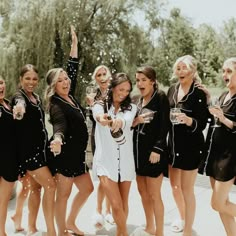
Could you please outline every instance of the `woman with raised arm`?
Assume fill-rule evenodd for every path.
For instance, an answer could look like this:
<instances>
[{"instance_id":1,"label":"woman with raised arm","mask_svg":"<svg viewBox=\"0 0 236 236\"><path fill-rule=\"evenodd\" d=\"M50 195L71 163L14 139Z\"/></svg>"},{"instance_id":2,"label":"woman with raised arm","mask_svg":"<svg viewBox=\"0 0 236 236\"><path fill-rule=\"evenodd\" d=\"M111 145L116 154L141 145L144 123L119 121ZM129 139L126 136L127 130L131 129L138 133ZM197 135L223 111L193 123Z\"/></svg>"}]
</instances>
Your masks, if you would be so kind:
<instances>
[{"instance_id":1,"label":"woman with raised arm","mask_svg":"<svg viewBox=\"0 0 236 236\"><path fill-rule=\"evenodd\" d=\"M76 226L75 222L79 212L93 190L93 186L85 159L86 150L88 139L88 134L85 117L85 111L74 97L74 94L77 82L78 59L77 42L77 37L74 31L72 29L72 46L69 59L68 61L67 72L61 68L50 69L46 75L47 88L45 93L46 105L50 115L50 121L53 127L53 136L50 144L51 152L55 155L51 157L49 162L50 168L56 180L56 195L55 214L58 231L58 236L81 235L85 234ZM71 192L73 184L79 189L73 200L69 215L67 219L66 218L67 202Z\"/></svg>"}]
</instances>

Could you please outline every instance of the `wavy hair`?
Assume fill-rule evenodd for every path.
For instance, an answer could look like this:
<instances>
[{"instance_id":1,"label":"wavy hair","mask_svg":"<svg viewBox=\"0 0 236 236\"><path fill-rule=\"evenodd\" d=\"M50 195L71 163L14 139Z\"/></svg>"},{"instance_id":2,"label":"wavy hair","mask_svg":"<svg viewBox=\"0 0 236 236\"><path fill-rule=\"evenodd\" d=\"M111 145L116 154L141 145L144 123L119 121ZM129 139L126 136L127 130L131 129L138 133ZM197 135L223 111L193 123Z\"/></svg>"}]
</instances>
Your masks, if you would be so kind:
<instances>
[{"instance_id":1,"label":"wavy hair","mask_svg":"<svg viewBox=\"0 0 236 236\"><path fill-rule=\"evenodd\" d=\"M48 71L45 77L47 84L47 85L44 96L45 102L46 111L48 112L50 108L51 98L52 100L53 95L55 95L55 90L56 84L60 76L60 73L65 72L63 69L64 68L53 68ZM69 78L68 76L69 81L72 81Z\"/></svg>"},{"instance_id":2,"label":"wavy hair","mask_svg":"<svg viewBox=\"0 0 236 236\"><path fill-rule=\"evenodd\" d=\"M113 103L113 94L112 89L119 85L120 84L127 81L128 83L129 81L130 87L131 87L130 92L126 98L125 99L125 100L120 103L120 108L123 113L126 110L130 110L132 109L131 102L130 94L132 90L132 83L129 77L126 73L117 73L113 75L112 78L109 88L109 89L106 100L108 106L108 110L110 108ZM105 105L106 107L106 104Z\"/></svg>"},{"instance_id":3,"label":"wavy hair","mask_svg":"<svg viewBox=\"0 0 236 236\"><path fill-rule=\"evenodd\" d=\"M92 82L96 82L96 76L99 70L103 68L103 70L104 68L106 72L106 76L109 80L110 77L110 80L112 76L110 71L108 67L104 65L100 65L96 67L92 75ZM102 93L101 93L100 89L98 89L96 95L94 99L96 100L101 98L102 97Z\"/></svg>"}]
</instances>

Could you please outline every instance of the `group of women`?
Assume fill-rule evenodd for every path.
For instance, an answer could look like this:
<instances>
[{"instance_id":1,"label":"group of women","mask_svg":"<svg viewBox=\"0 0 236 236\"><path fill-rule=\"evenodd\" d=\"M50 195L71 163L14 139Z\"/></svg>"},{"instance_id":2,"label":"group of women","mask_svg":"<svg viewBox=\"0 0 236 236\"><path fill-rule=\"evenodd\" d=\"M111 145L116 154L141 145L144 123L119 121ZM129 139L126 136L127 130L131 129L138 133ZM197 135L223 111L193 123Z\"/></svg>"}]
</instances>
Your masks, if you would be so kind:
<instances>
[{"instance_id":1,"label":"group of women","mask_svg":"<svg viewBox=\"0 0 236 236\"><path fill-rule=\"evenodd\" d=\"M223 66L223 79L228 90L220 96L220 105L210 109L211 96L209 92L201 82L197 70L197 61L191 55L186 55L177 59L173 67L173 73L172 80L178 81L168 88L167 95L157 87L155 70L149 66L139 67L135 74L137 88L139 89L141 97L135 105L131 102L130 95L132 88L132 84L127 74L119 73L112 76L107 98L95 100L92 106L93 117L96 123L95 142L98 147L95 151L93 163L93 170L94 176L99 177L100 183L112 207L112 212L117 228L117 235L128 235L126 223L128 214L128 196L131 182L136 174L136 179L146 219L146 225L141 235L150 235L163 236L164 214L164 208L161 195L161 187L163 176L168 172L174 198L180 214L180 219L173 222L170 229L175 232L183 232L183 236L191 236L194 221L196 206L194 191L194 185L198 172L210 176L213 191L212 198L212 207L219 213L228 236L235 235L236 225L234 220L236 205L229 201L229 191L235 180L236 172L234 155L236 150L233 144L235 140L235 130L236 112L235 108L236 84L236 58L227 59ZM125 143L121 145L110 135L111 130L115 132L122 129L126 139ZM209 125L206 140L203 133ZM213 125L217 117L219 126ZM175 115L175 120L169 118Z\"/></svg>"},{"instance_id":2,"label":"group of women","mask_svg":"<svg viewBox=\"0 0 236 236\"><path fill-rule=\"evenodd\" d=\"M132 180L136 179L146 219L146 224L142 234L164 236L164 207L161 194L161 187L164 174L168 173L174 196L180 215L180 220L172 223L172 230L176 232L183 231L183 236L191 236L196 206L194 192L194 185L198 171L210 175L213 192L212 197L212 207L219 213L228 236L236 235L236 224L234 220L236 213L236 205L229 200L229 191L235 180L236 172L235 154L236 90L236 58L227 59L223 66L223 79L228 90L220 96L220 105L208 110L210 99L210 92L201 84L197 71L197 62L192 56L187 55L177 59L173 67L173 80L178 80L169 89L167 94L159 89L155 70L149 66L139 67L135 74L136 85L140 92L140 99L134 104L131 99L132 83L127 73L117 73L112 75L107 67L103 66L96 68L93 77L99 86L94 100L88 100L92 113L94 136L92 145L94 154L93 165L93 177L100 181L96 225L103 226L101 203L105 195L111 207L112 217L117 227L116 236L127 236L128 198ZM78 70L77 37L72 27L72 45L67 70L56 68L49 70L45 77L47 84L45 95L46 110L49 114L54 133L49 141L45 124L44 111L41 100L35 92L39 79L37 69L32 65L27 65L22 68L20 75L20 88L13 97L11 102L5 99L6 83L0 77L0 119L2 152L6 162L0 168L0 236L6 236L5 227L7 205L15 182L19 177L23 184L22 193L28 185L29 191L28 236L37 232L36 220L40 204L41 187L43 190L42 204L48 236L85 235L75 224L79 212L93 190L93 185L85 159L88 137L85 110L76 99L74 95ZM78 189L67 217L67 202L74 184ZM21 223L21 214L17 212L12 218L18 231L22 230ZM205 142L203 132L210 117L211 122ZM22 197L18 207L22 214L22 207L25 197ZM214 117L218 118L218 127L214 126ZM119 132L122 136L122 143L117 138ZM173 113L173 108L179 108L178 112ZM57 232L54 223L54 216L56 220ZM169 118L175 115L175 121ZM16 148L12 148L13 143Z\"/></svg>"},{"instance_id":3,"label":"group of women","mask_svg":"<svg viewBox=\"0 0 236 236\"><path fill-rule=\"evenodd\" d=\"M38 95L34 92L39 82L38 71L34 66L29 64L23 67L20 74L20 88L13 97L11 103L5 99L6 83L1 77L0 82L0 103L1 115L0 119L2 132L1 139L3 152L2 153L6 164L1 166L0 175L0 191L2 195L0 199L0 236L6 236L5 225L8 201L10 197L14 183L19 175L20 180L29 179L26 181L22 181L23 185L22 192L25 193L25 188L29 188L28 210L28 224L27 235L34 235L38 230L36 224L37 216L40 204L40 194L42 186L43 192L42 205L48 236L77 235L84 235L84 233L78 229L75 223L76 218L81 208L93 190L93 186L85 160L85 155L88 138L87 128L85 122L85 111L74 97L78 66L77 36L71 27L72 39L72 44L66 72L61 68L50 69L46 75L47 86L45 94L46 108L50 115L50 121L53 127L53 136L49 141L45 123L44 111L42 106L42 102ZM16 207L16 213L12 218L15 224L16 231L22 231L21 223L22 209L25 197L20 196L16 197L21 199ZM79 190L75 196L68 217L66 216L67 205L67 201L70 195L73 183ZM54 219L56 219L57 227L57 234L55 228ZM11 148L10 143L15 145L16 148Z\"/></svg>"}]
</instances>

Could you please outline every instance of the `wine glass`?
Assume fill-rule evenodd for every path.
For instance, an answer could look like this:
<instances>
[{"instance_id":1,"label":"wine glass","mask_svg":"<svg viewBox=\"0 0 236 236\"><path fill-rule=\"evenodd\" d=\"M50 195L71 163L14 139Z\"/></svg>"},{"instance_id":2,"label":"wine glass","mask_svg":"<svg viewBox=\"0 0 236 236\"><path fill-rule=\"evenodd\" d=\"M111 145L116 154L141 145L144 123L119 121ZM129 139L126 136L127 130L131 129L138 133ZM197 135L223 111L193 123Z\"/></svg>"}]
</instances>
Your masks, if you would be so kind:
<instances>
[{"instance_id":1,"label":"wine glass","mask_svg":"<svg viewBox=\"0 0 236 236\"><path fill-rule=\"evenodd\" d=\"M181 123L178 121L177 116L181 113L181 109L180 108L174 107L175 108L171 108L170 111L170 120L173 125L176 125Z\"/></svg>"},{"instance_id":2,"label":"wine glass","mask_svg":"<svg viewBox=\"0 0 236 236\"><path fill-rule=\"evenodd\" d=\"M86 96L90 99L94 99L96 95L97 91L97 90L96 86L92 85L88 85L86 88Z\"/></svg>"},{"instance_id":3,"label":"wine glass","mask_svg":"<svg viewBox=\"0 0 236 236\"><path fill-rule=\"evenodd\" d=\"M220 102L218 98L218 97L215 96L211 98L209 106L209 111L212 111L213 113L214 109L216 109L220 108ZM218 122L218 117L214 115L213 114L214 119L214 123L211 127L215 128L217 127L221 127L220 123L219 125Z\"/></svg>"},{"instance_id":4,"label":"wine glass","mask_svg":"<svg viewBox=\"0 0 236 236\"><path fill-rule=\"evenodd\" d=\"M144 120L144 124L143 122L141 129L140 128L139 133L145 135L145 132L143 130L146 124L151 122L153 120L154 116L154 114L157 112L147 108L142 108L139 114L139 115L143 115Z\"/></svg>"}]
</instances>

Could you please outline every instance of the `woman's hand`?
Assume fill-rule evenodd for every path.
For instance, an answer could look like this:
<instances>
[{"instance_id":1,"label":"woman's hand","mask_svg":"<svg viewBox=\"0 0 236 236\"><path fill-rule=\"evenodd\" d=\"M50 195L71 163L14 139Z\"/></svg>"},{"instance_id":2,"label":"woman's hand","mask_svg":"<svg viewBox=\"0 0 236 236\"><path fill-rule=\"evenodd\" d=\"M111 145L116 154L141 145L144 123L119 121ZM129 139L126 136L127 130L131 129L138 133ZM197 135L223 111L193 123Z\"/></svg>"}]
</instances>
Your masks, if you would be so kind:
<instances>
[{"instance_id":1,"label":"woman's hand","mask_svg":"<svg viewBox=\"0 0 236 236\"><path fill-rule=\"evenodd\" d=\"M75 32L75 28L72 24L70 28L71 28L71 35L72 45L77 45L78 41L78 40L77 36Z\"/></svg>"},{"instance_id":2,"label":"woman's hand","mask_svg":"<svg viewBox=\"0 0 236 236\"><path fill-rule=\"evenodd\" d=\"M223 111L220 107L216 106L214 107L210 107L209 110L210 114L211 114L216 117L221 121L219 122L223 122L225 119L225 117Z\"/></svg>"},{"instance_id":3,"label":"woman's hand","mask_svg":"<svg viewBox=\"0 0 236 236\"><path fill-rule=\"evenodd\" d=\"M51 141L50 146L50 151L54 153L54 156L59 155L61 152L62 140L60 136L55 135L53 140Z\"/></svg>"},{"instance_id":4,"label":"woman's hand","mask_svg":"<svg viewBox=\"0 0 236 236\"><path fill-rule=\"evenodd\" d=\"M106 126L111 124L112 120L108 118L110 117L109 116L106 112L105 114L101 114L96 116L96 120L103 126Z\"/></svg>"},{"instance_id":5,"label":"woman's hand","mask_svg":"<svg viewBox=\"0 0 236 236\"><path fill-rule=\"evenodd\" d=\"M153 112L149 112L142 114L136 117L133 122L132 126L134 127L138 125L138 124L149 123L150 123L153 118Z\"/></svg>"},{"instance_id":6,"label":"woman's hand","mask_svg":"<svg viewBox=\"0 0 236 236\"><path fill-rule=\"evenodd\" d=\"M13 108L13 118L16 119L21 120L23 118L25 111L25 104L22 102L17 102L17 103Z\"/></svg>"},{"instance_id":7,"label":"woman's hand","mask_svg":"<svg viewBox=\"0 0 236 236\"><path fill-rule=\"evenodd\" d=\"M71 25L71 41L72 39L71 47L70 56L73 58L78 58L78 48L77 43L78 45L78 40L77 35L76 35L74 26Z\"/></svg>"},{"instance_id":8,"label":"woman's hand","mask_svg":"<svg viewBox=\"0 0 236 236\"><path fill-rule=\"evenodd\" d=\"M123 121L121 119L117 118L118 119L113 119L112 122L111 129L113 132L117 132L121 127L122 129L123 123Z\"/></svg>"},{"instance_id":9,"label":"woman's hand","mask_svg":"<svg viewBox=\"0 0 236 236\"><path fill-rule=\"evenodd\" d=\"M156 162L160 162L160 154L153 152L151 152L149 159L149 161L153 164L158 163Z\"/></svg>"},{"instance_id":10,"label":"woman's hand","mask_svg":"<svg viewBox=\"0 0 236 236\"><path fill-rule=\"evenodd\" d=\"M94 102L94 98L90 97L91 96L86 96L86 102L90 107L93 106Z\"/></svg>"},{"instance_id":11,"label":"woman's hand","mask_svg":"<svg viewBox=\"0 0 236 236\"><path fill-rule=\"evenodd\" d=\"M202 90L206 95L207 100L207 104L209 104L211 99L211 96L209 91L204 84L198 83L200 82L195 82L195 87L196 87Z\"/></svg>"},{"instance_id":12,"label":"woman's hand","mask_svg":"<svg viewBox=\"0 0 236 236\"><path fill-rule=\"evenodd\" d=\"M184 113L179 113L175 115L177 116L176 117L177 121L181 124L186 124L187 126L191 126L193 121L194 120L190 117L189 117Z\"/></svg>"}]
</instances>

